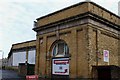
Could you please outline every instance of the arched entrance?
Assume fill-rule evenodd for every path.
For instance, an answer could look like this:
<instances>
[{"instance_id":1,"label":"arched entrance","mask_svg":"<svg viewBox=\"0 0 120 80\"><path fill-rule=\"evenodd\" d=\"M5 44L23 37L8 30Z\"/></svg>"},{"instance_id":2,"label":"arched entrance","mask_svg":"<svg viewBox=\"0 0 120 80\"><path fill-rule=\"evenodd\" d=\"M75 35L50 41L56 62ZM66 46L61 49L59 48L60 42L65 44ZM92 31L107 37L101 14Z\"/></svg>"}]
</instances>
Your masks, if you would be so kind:
<instances>
[{"instance_id":1,"label":"arched entrance","mask_svg":"<svg viewBox=\"0 0 120 80\"><path fill-rule=\"evenodd\" d=\"M51 48L51 56L52 54L51 63L51 77L54 78L69 78L69 48L65 41L61 40L58 40L54 42Z\"/></svg>"}]
</instances>

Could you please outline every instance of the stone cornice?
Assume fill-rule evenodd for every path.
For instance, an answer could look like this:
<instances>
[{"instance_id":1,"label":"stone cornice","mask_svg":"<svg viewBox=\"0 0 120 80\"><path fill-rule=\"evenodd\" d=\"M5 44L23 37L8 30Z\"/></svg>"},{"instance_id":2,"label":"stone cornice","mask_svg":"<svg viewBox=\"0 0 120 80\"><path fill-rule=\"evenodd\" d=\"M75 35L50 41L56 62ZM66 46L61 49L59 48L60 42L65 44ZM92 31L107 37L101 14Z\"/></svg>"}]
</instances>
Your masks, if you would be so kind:
<instances>
[{"instance_id":1,"label":"stone cornice","mask_svg":"<svg viewBox=\"0 0 120 80\"><path fill-rule=\"evenodd\" d=\"M94 24L94 23L89 20L92 20L98 22L99 24L107 26L119 31L120 31L120 25L118 25L109 21L108 20L101 17L97 15L90 12L86 12L88 13L81 14L70 18L66 19L53 23L40 27L35 28L32 30L36 30L35 31L39 33L37 34L43 34L55 31L58 29L60 30L62 29L78 26L79 25L91 23ZM97 23L96 25L98 25Z\"/></svg>"},{"instance_id":2,"label":"stone cornice","mask_svg":"<svg viewBox=\"0 0 120 80\"><path fill-rule=\"evenodd\" d=\"M64 20L65 19L67 19L84 13L90 12L99 16L103 18L108 20L109 21L118 25L120 25L120 17L106 9L93 2L80 2L80 3L70 6L60 10L47 15L39 18L38 18L36 23L35 21L34 28L40 27L53 23Z\"/></svg>"}]
</instances>

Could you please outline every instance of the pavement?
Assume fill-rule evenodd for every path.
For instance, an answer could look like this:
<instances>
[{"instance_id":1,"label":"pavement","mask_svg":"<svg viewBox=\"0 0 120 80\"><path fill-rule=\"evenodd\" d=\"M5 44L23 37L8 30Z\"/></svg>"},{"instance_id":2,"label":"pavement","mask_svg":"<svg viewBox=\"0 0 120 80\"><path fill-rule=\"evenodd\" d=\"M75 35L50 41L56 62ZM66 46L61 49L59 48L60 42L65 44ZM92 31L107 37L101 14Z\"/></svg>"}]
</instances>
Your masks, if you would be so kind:
<instances>
[{"instance_id":1,"label":"pavement","mask_svg":"<svg viewBox=\"0 0 120 80\"><path fill-rule=\"evenodd\" d=\"M0 80L21 80L25 80L25 78L18 75L18 73L14 71L10 70L0 70L0 74L2 74L2 76L0 76ZM3 79L1 79L1 78L2 78Z\"/></svg>"}]
</instances>

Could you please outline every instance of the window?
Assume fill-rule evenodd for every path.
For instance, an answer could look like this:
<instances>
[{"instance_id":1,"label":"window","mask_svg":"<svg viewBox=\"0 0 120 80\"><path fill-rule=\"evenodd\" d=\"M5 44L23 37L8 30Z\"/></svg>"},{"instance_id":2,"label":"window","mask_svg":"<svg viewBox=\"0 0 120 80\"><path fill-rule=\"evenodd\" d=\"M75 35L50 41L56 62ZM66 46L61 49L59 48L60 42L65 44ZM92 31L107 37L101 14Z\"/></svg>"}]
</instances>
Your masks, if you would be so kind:
<instances>
[{"instance_id":1,"label":"window","mask_svg":"<svg viewBox=\"0 0 120 80\"><path fill-rule=\"evenodd\" d=\"M62 41L58 42L54 45L52 52L54 57L59 57L68 56L69 52L69 50L67 44Z\"/></svg>"}]
</instances>

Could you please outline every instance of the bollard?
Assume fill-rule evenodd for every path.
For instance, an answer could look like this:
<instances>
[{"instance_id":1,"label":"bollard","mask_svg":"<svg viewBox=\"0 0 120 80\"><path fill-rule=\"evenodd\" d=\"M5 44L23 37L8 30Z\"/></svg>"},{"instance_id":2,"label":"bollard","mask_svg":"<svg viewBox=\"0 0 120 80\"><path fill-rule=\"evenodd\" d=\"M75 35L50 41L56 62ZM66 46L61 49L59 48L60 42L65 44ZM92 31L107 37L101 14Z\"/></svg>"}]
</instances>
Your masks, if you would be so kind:
<instances>
[{"instance_id":1,"label":"bollard","mask_svg":"<svg viewBox=\"0 0 120 80\"><path fill-rule=\"evenodd\" d=\"M26 78L26 80L38 80L38 75L27 75Z\"/></svg>"}]
</instances>

